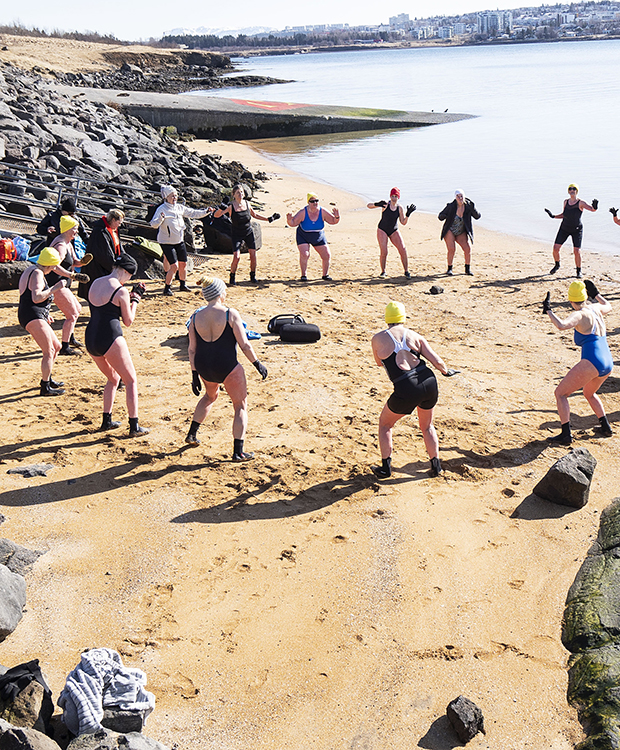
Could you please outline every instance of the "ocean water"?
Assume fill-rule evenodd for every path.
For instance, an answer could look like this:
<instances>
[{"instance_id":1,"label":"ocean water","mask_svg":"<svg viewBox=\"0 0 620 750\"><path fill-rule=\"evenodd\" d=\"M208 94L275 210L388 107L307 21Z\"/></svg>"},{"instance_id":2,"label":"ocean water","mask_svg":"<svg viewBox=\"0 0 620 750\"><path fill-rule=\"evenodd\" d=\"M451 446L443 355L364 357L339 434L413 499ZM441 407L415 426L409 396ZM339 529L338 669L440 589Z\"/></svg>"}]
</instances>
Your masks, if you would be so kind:
<instances>
[{"instance_id":1,"label":"ocean water","mask_svg":"<svg viewBox=\"0 0 620 750\"><path fill-rule=\"evenodd\" d=\"M481 224L492 229L552 243L560 221L548 219L544 207L560 214L568 183L578 182L583 200L600 199L598 213L584 212L584 249L615 254L620 248L620 226L615 225L607 208L620 205L620 160L618 139L620 116L620 41L610 41L501 46L341 52L255 58L238 62L249 73L294 79L294 83L239 89L220 89L214 94L225 97L416 110L452 111L476 115L475 119L431 127L399 131L274 139L251 142L270 158L312 178L349 190L369 200L387 199L391 186L399 186L404 203L414 202L424 212L438 213L459 188L474 200L482 215Z\"/></svg>"}]
</instances>

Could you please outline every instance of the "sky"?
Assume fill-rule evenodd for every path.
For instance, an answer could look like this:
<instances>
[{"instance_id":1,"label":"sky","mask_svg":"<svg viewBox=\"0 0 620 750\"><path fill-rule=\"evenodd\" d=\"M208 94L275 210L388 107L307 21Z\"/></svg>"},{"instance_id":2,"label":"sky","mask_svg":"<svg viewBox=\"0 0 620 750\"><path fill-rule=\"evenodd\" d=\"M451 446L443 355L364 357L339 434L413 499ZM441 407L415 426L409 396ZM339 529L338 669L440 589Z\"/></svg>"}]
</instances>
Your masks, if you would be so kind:
<instances>
[{"instance_id":1,"label":"sky","mask_svg":"<svg viewBox=\"0 0 620 750\"><path fill-rule=\"evenodd\" d=\"M374 0L315 0L307 5L301 2L293 3L288 0L237 0L233 5L215 0L207 3L202 0L148 0L89 2L85 0L25 0L21 3L4 3L0 13L0 25L19 23L29 28L82 32L95 31L101 34L113 34L117 39L130 41L160 37L166 32L176 28L195 29L199 27L235 29L260 26L282 29L288 26L313 25L325 23L348 23L352 25L387 23L389 16L407 13L412 19L441 14L451 15L490 9L504 9L515 7L514 3L489 4L483 0L393 0L389 7Z\"/></svg>"}]
</instances>

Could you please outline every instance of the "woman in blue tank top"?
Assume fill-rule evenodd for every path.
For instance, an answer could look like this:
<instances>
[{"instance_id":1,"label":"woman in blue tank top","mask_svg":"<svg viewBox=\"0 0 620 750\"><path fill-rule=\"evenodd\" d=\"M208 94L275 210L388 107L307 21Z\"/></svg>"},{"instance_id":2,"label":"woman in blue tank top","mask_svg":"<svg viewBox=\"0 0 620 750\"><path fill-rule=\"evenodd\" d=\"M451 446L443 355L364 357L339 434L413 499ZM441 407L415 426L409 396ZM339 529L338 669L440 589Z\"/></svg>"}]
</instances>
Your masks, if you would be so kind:
<instances>
[{"instance_id":1,"label":"woman in blue tank top","mask_svg":"<svg viewBox=\"0 0 620 750\"><path fill-rule=\"evenodd\" d=\"M334 208L332 212L319 206L319 197L313 193L307 193L307 206L295 214L287 213L287 222L290 227L297 228L296 238L300 259L301 281L307 281L307 269L311 245L315 248L322 260L322 278L326 281L332 280L329 274L331 255L325 236L324 229L325 223L336 225L340 219L338 209Z\"/></svg>"},{"instance_id":2,"label":"woman in blue tank top","mask_svg":"<svg viewBox=\"0 0 620 750\"><path fill-rule=\"evenodd\" d=\"M574 329L574 343L581 347L581 361L571 369L556 388L555 395L561 423L561 433L547 440L562 445L570 445L572 441L570 422L570 409L568 397L580 388L594 412L599 419L601 434L606 437L612 435L612 430L597 392L613 369L613 359L607 342L605 324L603 318L611 309L611 305L606 301L592 282L573 281L568 289L568 299L574 311L563 321L550 309L548 293L543 304L543 312L547 313L553 324L560 330ZM592 304L587 303L588 297L597 300Z\"/></svg>"}]
</instances>

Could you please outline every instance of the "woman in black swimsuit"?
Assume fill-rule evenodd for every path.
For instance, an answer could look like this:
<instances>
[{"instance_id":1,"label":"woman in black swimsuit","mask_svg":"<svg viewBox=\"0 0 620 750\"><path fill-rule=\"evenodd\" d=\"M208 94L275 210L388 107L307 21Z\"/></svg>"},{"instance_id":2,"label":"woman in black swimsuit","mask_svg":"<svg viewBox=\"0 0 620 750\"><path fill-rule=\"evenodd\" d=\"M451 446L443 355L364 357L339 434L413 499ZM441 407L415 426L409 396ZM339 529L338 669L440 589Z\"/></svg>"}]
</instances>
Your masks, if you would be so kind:
<instances>
[{"instance_id":1,"label":"woman in black swimsuit","mask_svg":"<svg viewBox=\"0 0 620 750\"><path fill-rule=\"evenodd\" d=\"M198 445L197 430L206 418L217 398L221 383L233 402L234 411L233 430L233 461L245 461L253 458L254 454L244 451L244 441L247 425L247 385L244 369L237 359L236 344L265 380L268 370L257 358L253 349L246 336L241 317L236 310L224 306L226 287L222 279L206 278L202 284L206 306L198 309L192 317L189 326L189 359L192 372L192 389L195 395L199 396L204 382L205 392L196 406L186 442L191 445Z\"/></svg>"},{"instance_id":2,"label":"woman in black swimsuit","mask_svg":"<svg viewBox=\"0 0 620 750\"><path fill-rule=\"evenodd\" d=\"M386 278L386 265L388 250L388 240L398 249L406 278L411 278L408 268L408 261L406 248L398 227L399 220L403 226L407 224L410 214L417 209L414 204L408 205L406 213L398 203L400 192L395 186L390 193L390 200L389 204L383 200L367 204L368 208L382 207L382 216L377 229L377 238L380 249L380 265L381 269L380 278Z\"/></svg>"},{"instance_id":3,"label":"woman in black swimsuit","mask_svg":"<svg viewBox=\"0 0 620 750\"><path fill-rule=\"evenodd\" d=\"M241 245L244 241L250 257L250 281L256 283L256 272L257 264L255 239L250 219L272 222L280 218L279 214L275 213L268 217L257 214L251 207L246 198L244 187L237 183L232 189L232 201L226 207L220 206L213 214L214 218L218 218L224 215L228 215L232 224L232 234L233 258L230 269L230 285L233 286L237 283L235 277L241 254Z\"/></svg>"},{"instance_id":4,"label":"woman in black swimsuit","mask_svg":"<svg viewBox=\"0 0 620 750\"><path fill-rule=\"evenodd\" d=\"M127 411L129 416L129 437L136 437L146 434L150 431L138 425L138 398L136 372L120 324L120 318L126 326L130 326L134 320L138 303L144 294L145 289L144 284L136 284L130 293L124 286L137 270L137 264L131 256L122 253L115 261L111 274L97 279L91 285L88 298L91 317L85 332L85 346L97 366L108 379L104 389L103 420L100 430L107 430L119 427L121 423L112 421L111 414L117 389L121 378L125 386Z\"/></svg>"},{"instance_id":5,"label":"woman in black swimsuit","mask_svg":"<svg viewBox=\"0 0 620 750\"><path fill-rule=\"evenodd\" d=\"M431 348L424 337L404 326L406 315L404 305L393 301L386 306L385 317L388 328L374 335L371 342L375 363L384 367L394 386L394 391L381 412L379 423L379 441L383 466L373 468L374 474L381 479L391 477L392 429L401 418L417 409L420 428L423 434L424 443L431 462L431 476L437 476L443 471L438 457L439 445L433 422L433 412L438 396L437 382L434 375L421 357L426 357L445 377L456 374L455 370L448 369L443 361Z\"/></svg>"},{"instance_id":6,"label":"woman in black swimsuit","mask_svg":"<svg viewBox=\"0 0 620 750\"><path fill-rule=\"evenodd\" d=\"M40 396L55 396L65 393L61 387L64 383L55 381L51 378L53 365L60 350L61 345L51 326L50 308L54 293L65 287L66 281L62 278L50 288L45 277L60 264L60 258L56 250L45 248L40 255L36 266L29 267L22 274L19 281L20 296L18 310L18 319L21 326L32 336L42 352L40 392Z\"/></svg>"},{"instance_id":7,"label":"woman in black swimsuit","mask_svg":"<svg viewBox=\"0 0 620 750\"><path fill-rule=\"evenodd\" d=\"M581 256L581 250L583 235L583 227L581 219L583 210L595 212L598 208L598 200L594 199L591 205L578 198L578 185L571 183L568 187L569 198L564 201L562 214L555 215L548 209L544 209L551 219L563 219L554 242L553 251L554 267L550 270L550 274L555 274L560 267L560 250L562 246L569 237L572 238L577 278L581 278L582 261Z\"/></svg>"}]
</instances>

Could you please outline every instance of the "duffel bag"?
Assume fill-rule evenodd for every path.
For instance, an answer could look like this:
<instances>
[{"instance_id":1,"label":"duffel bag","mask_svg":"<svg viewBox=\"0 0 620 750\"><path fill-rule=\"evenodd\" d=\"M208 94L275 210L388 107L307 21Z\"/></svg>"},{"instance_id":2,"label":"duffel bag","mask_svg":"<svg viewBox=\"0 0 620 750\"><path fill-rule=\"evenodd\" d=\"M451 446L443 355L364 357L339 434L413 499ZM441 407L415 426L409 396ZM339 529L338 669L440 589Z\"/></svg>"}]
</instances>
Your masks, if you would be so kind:
<instances>
[{"instance_id":1,"label":"duffel bag","mask_svg":"<svg viewBox=\"0 0 620 750\"><path fill-rule=\"evenodd\" d=\"M270 320L267 327L269 332L270 333L278 335L283 325L290 324L305 324L305 320L301 315L295 314L282 314L274 317Z\"/></svg>"},{"instance_id":2,"label":"duffel bag","mask_svg":"<svg viewBox=\"0 0 620 750\"><path fill-rule=\"evenodd\" d=\"M163 254L160 244L153 240L149 240L141 236L136 236L133 240L132 247L142 251L144 253L159 260L162 260Z\"/></svg>"},{"instance_id":3,"label":"duffel bag","mask_svg":"<svg viewBox=\"0 0 620 750\"><path fill-rule=\"evenodd\" d=\"M0 238L0 262L10 262L16 259L16 249L12 239L4 238Z\"/></svg>"},{"instance_id":4,"label":"duffel bag","mask_svg":"<svg viewBox=\"0 0 620 750\"><path fill-rule=\"evenodd\" d=\"M312 343L318 341L321 337L321 333L319 328L316 324L300 323L288 324L283 325L280 329L280 339L285 342L302 343Z\"/></svg>"}]
</instances>

